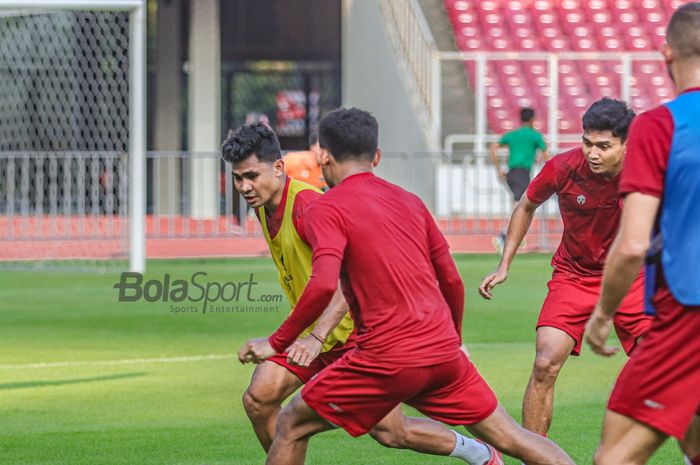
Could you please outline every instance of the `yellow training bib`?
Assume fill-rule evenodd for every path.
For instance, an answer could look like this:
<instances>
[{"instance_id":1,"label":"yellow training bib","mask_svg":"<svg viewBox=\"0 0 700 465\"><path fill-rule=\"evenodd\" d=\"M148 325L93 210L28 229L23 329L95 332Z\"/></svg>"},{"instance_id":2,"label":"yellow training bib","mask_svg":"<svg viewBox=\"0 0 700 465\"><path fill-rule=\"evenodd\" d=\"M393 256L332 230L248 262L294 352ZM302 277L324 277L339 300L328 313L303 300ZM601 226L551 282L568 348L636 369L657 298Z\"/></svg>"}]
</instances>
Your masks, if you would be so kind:
<instances>
[{"instance_id":1,"label":"yellow training bib","mask_svg":"<svg viewBox=\"0 0 700 465\"><path fill-rule=\"evenodd\" d=\"M274 238L270 237L264 207L260 207L258 211L264 236L270 250L274 262L278 270L278 279L292 306L291 315L311 275L312 267L312 251L308 244L303 241L295 227L292 217L296 195L301 191L309 189L321 193L319 189L300 181L290 178L283 219L279 230ZM324 339L323 352L330 350L338 343L344 343L354 329L354 323L348 311L337 327ZM300 338L305 337L313 330L315 323L301 333Z\"/></svg>"}]
</instances>

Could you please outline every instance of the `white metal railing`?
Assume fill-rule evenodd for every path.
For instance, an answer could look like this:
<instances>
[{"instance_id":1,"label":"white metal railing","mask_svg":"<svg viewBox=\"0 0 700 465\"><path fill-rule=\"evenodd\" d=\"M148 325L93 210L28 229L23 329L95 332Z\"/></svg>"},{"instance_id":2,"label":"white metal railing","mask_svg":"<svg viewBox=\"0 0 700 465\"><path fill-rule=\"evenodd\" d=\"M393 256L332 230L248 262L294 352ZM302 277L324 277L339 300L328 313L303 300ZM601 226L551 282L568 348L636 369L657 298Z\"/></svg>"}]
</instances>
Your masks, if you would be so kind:
<instances>
[{"instance_id":1,"label":"white metal railing","mask_svg":"<svg viewBox=\"0 0 700 465\"><path fill-rule=\"evenodd\" d=\"M110 268L126 267L132 226L129 211L130 161L127 153L94 153L78 152L46 153L36 152L8 153L0 152L0 270L9 262L38 263L79 261ZM231 239L261 237L260 227L252 211L234 191L230 166L220 161L218 153L164 152L148 152L149 178L155 187L156 176L160 176L160 186L149 201L143 237L155 250L167 250L170 257L192 257L191 251L209 247L208 256L216 256L222 244L229 244ZM499 179L488 157L470 152L431 153L389 152L383 155L377 174L421 196L447 235L496 235L505 228L513 206L513 199L508 189ZM202 219L192 207L192 162L194 158L212 161L217 167L217 197L214 216ZM561 228L556 202L553 198L541 208L531 235L543 250L548 248ZM172 199L177 207L172 210L160 210L157 203L158 194ZM172 173L152 171L158 162L174 166Z\"/></svg>"},{"instance_id":2,"label":"white metal railing","mask_svg":"<svg viewBox=\"0 0 700 465\"><path fill-rule=\"evenodd\" d=\"M396 52L397 58L410 90L414 104L428 141L429 150L438 150L440 145L441 131L441 63L440 54L421 9L416 0L397 1L393 0L380 0L380 7L389 37Z\"/></svg>"},{"instance_id":3,"label":"white metal railing","mask_svg":"<svg viewBox=\"0 0 700 465\"><path fill-rule=\"evenodd\" d=\"M51 261L71 262L80 260L89 269L123 269L129 256L130 238L133 226L129 209L130 169L131 164L127 153L87 151L47 151L39 152L0 152L0 264L10 261L32 263L32 268L41 269L41 264Z\"/></svg>"},{"instance_id":4,"label":"white metal railing","mask_svg":"<svg viewBox=\"0 0 700 465\"><path fill-rule=\"evenodd\" d=\"M483 135L473 134L452 134L445 137L444 142L444 152L448 153L454 153L456 144L478 144L476 143L487 144L500 141L501 134L487 134ZM562 145L571 146L581 143L581 134L557 134L557 143L560 150ZM550 135L545 135L545 139L548 143L548 147L553 147L549 139ZM476 152L486 156L486 151ZM499 153L505 153L503 149L499 149Z\"/></svg>"},{"instance_id":5,"label":"white metal railing","mask_svg":"<svg viewBox=\"0 0 700 465\"><path fill-rule=\"evenodd\" d=\"M471 61L475 63L474 91L475 95L475 134L450 134L445 137L443 148L449 152L458 143L473 143L476 153L485 153L487 142L497 140L497 136L489 134L487 126L487 62L498 60L547 61L549 87L547 101L548 141L550 151L554 153L559 149L560 143L570 142L573 136L558 133L559 89L559 61L564 60L618 61L620 65L620 96L625 101L630 102L633 77L633 62L638 61L661 61L662 57L657 52L560 52L554 53L542 52L439 52L440 61ZM436 92L432 99L438 98L437 103L440 106L440 94ZM437 112L442 112L441 107Z\"/></svg>"}]
</instances>

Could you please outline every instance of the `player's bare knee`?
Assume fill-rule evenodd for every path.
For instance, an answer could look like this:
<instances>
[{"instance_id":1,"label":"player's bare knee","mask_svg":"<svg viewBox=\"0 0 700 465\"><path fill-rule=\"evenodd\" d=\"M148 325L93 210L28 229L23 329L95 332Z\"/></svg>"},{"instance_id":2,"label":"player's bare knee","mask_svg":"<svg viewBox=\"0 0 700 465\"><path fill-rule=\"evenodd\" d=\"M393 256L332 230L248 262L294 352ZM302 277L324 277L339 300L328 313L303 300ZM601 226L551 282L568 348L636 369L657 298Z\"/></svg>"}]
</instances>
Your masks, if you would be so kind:
<instances>
[{"instance_id":1,"label":"player's bare knee","mask_svg":"<svg viewBox=\"0 0 700 465\"><path fill-rule=\"evenodd\" d=\"M254 397L249 388L242 394L242 401L244 409L249 417L255 417L259 415L261 408L260 402Z\"/></svg>"},{"instance_id":2,"label":"player's bare knee","mask_svg":"<svg viewBox=\"0 0 700 465\"><path fill-rule=\"evenodd\" d=\"M533 368L533 374L536 381L544 383L545 382L553 382L557 377L562 367L563 364L544 354L537 354Z\"/></svg>"},{"instance_id":3,"label":"player's bare knee","mask_svg":"<svg viewBox=\"0 0 700 465\"><path fill-rule=\"evenodd\" d=\"M269 410L273 410L277 408L281 405L281 400L276 398L268 393L263 389L259 389L254 385L250 385L244 393L242 397L243 405L246 412L250 418L265 416Z\"/></svg>"}]
</instances>

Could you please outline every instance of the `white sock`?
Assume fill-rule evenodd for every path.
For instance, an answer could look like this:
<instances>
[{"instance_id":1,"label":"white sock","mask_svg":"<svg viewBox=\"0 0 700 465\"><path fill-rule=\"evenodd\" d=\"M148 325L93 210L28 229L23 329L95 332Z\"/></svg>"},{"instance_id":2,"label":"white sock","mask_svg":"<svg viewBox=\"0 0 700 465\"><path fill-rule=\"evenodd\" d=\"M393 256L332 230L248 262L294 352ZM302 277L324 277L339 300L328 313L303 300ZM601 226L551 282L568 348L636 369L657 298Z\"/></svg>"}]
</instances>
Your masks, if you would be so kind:
<instances>
[{"instance_id":1,"label":"white sock","mask_svg":"<svg viewBox=\"0 0 700 465\"><path fill-rule=\"evenodd\" d=\"M454 449L450 456L453 457L460 458L470 465L485 465L491 458L491 454L489 449L486 445L475 440L464 436L453 430L451 431L455 434L456 444Z\"/></svg>"},{"instance_id":2,"label":"white sock","mask_svg":"<svg viewBox=\"0 0 700 465\"><path fill-rule=\"evenodd\" d=\"M692 463L689 457L685 456L684 457L684 461L686 465L692 465Z\"/></svg>"}]
</instances>

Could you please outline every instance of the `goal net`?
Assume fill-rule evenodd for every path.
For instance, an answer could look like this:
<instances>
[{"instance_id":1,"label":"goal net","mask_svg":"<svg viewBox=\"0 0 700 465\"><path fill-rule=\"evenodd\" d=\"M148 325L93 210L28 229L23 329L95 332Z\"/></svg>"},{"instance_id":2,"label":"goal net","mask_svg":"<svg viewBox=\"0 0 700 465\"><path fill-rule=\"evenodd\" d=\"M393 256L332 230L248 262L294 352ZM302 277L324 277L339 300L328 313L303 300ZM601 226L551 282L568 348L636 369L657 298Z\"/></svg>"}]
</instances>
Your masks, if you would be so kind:
<instances>
[{"instance_id":1,"label":"goal net","mask_svg":"<svg viewBox=\"0 0 700 465\"><path fill-rule=\"evenodd\" d=\"M130 28L133 17L128 8L109 10L109 1L100 2L100 8L91 8L88 1L78 10L50 6L61 2L43 2L43 9L31 8L32 0L27 0L24 7L7 8L0 0L0 268L114 270L127 269L133 224L130 178L133 172L135 142L131 130L136 111L130 101L130 65L130 46L134 46Z\"/></svg>"}]
</instances>

